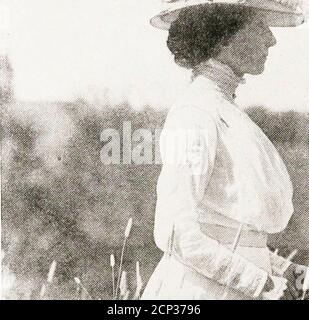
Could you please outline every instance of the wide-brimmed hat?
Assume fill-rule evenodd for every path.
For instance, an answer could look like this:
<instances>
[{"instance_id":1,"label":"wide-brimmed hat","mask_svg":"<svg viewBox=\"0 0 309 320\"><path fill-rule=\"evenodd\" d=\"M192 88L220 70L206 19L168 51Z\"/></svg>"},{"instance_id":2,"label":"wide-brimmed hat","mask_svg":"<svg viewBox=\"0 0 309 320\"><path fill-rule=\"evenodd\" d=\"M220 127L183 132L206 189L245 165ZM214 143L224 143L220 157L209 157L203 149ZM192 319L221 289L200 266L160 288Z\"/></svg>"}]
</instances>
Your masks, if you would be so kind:
<instances>
[{"instance_id":1,"label":"wide-brimmed hat","mask_svg":"<svg viewBox=\"0 0 309 320\"><path fill-rule=\"evenodd\" d=\"M293 27L298 26L305 22L305 18L301 4L301 0L162 0L163 10L158 14L151 18L150 22L152 26L165 30L169 30L171 23L177 19L179 14L182 9L199 5L211 5L215 4L230 5L239 5L252 8L264 15L269 26L274 27Z\"/></svg>"}]
</instances>

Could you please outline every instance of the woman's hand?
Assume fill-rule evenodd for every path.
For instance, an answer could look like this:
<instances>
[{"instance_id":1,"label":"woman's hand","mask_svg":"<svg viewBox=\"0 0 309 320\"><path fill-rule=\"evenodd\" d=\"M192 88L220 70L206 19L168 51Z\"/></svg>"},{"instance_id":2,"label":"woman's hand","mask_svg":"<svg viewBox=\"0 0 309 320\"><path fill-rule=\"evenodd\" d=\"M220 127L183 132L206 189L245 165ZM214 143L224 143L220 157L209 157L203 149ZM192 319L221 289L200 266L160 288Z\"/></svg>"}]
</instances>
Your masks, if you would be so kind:
<instances>
[{"instance_id":1,"label":"woman's hand","mask_svg":"<svg viewBox=\"0 0 309 320\"><path fill-rule=\"evenodd\" d=\"M306 266L300 265L293 263L291 263L291 264L285 272L283 276L285 278L288 280L288 284L291 292L294 296L296 300L301 298L303 294L303 290L302 289L303 283L301 280L305 278L308 269Z\"/></svg>"},{"instance_id":2,"label":"woman's hand","mask_svg":"<svg viewBox=\"0 0 309 320\"><path fill-rule=\"evenodd\" d=\"M288 280L282 277L270 276L269 276L262 292L261 297L264 300L293 300L289 294L288 285Z\"/></svg>"}]
</instances>

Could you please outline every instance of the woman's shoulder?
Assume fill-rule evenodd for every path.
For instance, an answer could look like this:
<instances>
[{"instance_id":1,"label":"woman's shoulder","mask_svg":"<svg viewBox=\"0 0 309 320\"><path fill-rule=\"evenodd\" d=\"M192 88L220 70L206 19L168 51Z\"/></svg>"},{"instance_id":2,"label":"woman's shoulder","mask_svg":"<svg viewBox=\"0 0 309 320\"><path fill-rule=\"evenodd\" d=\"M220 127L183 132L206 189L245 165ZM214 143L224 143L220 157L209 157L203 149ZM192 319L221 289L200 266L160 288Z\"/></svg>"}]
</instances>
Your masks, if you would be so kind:
<instances>
[{"instance_id":1,"label":"woman's shoulder","mask_svg":"<svg viewBox=\"0 0 309 320\"><path fill-rule=\"evenodd\" d=\"M199 106L193 103L182 103L173 105L169 111L165 124L165 127L183 129L205 128L216 127L217 118L215 114L206 109Z\"/></svg>"},{"instance_id":2,"label":"woman's shoulder","mask_svg":"<svg viewBox=\"0 0 309 320\"><path fill-rule=\"evenodd\" d=\"M183 126L197 125L200 126L209 125L210 122L216 122L220 118L219 115L220 105L223 103L220 98L216 93L211 90L204 92L195 92L189 88L177 98L175 102L171 107L168 113L167 120L168 123L176 123Z\"/></svg>"}]
</instances>

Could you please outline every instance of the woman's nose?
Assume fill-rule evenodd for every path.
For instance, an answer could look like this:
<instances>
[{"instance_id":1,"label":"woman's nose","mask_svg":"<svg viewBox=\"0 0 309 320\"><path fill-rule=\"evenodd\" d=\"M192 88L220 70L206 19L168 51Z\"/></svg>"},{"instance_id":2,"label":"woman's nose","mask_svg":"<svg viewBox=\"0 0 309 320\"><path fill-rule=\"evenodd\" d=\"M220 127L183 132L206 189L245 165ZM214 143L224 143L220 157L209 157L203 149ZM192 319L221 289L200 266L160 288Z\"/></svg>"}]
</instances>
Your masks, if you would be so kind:
<instances>
[{"instance_id":1,"label":"woman's nose","mask_svg":"<svg viewBox=\"0 0 309 320\"><path fill-rule=\"evenodd\" d=\"M269 32L268 45L270 47L275 46L277 43L277 41L273 33L271 31Z\"/></svg>"}]
</instances>

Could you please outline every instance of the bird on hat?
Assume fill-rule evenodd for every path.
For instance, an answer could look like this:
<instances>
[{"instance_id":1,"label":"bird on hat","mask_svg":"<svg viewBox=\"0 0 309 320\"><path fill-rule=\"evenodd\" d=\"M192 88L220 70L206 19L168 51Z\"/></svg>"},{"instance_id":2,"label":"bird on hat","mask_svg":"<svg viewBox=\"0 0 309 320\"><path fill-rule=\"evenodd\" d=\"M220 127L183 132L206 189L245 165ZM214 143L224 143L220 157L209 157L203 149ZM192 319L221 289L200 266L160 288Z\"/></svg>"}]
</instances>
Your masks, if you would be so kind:
<instances>
[{"instance_id":1,"label":"bird on hat","mask_svg":"<svg viewBox=\"0 0 309 320\"><path fill-rule=\"evenodd\" d=\"M182 9L199 5L205 5L220 4L225 5L250 7L265 16L267 22L270 27L295 27L305 23L305 17L302 8L302 2L299 0L163 0L163 11L151 18L150 24L158 29L169 30L172 22L176 20L179 14Z\"/></svg>"}]
</instances>

